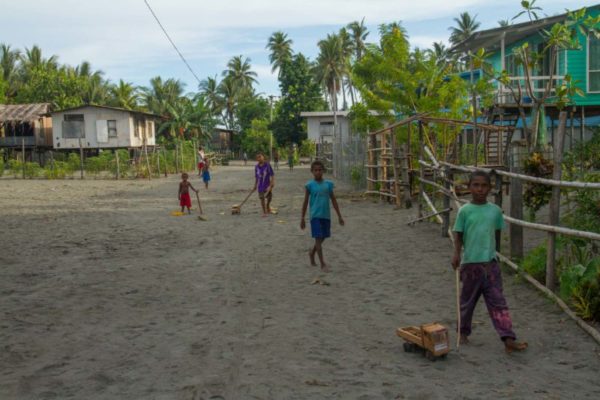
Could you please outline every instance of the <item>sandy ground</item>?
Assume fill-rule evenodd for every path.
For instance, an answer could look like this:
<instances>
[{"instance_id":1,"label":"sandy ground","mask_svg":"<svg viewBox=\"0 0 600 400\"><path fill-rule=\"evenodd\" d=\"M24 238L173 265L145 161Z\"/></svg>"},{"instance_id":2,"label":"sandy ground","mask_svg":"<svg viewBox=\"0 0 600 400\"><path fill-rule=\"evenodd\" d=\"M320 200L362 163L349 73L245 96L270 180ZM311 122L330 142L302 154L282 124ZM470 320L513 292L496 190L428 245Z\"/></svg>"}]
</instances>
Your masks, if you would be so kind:
<instances>
[{"instance_id":1,"label":"sandy ground","mask_svg":"<svg viewBox=\"0 0 600 400\"><path fill-rule=\"evenodd\" d=\"M309 169L279 170L275 201L280 214L261 219L256 196L245 205L240 216L232 216L229 208L243 198L242 190L252 185L252 168L237 166L215 170L210 191L201 190L207 222L199 221L195 216L173 217L169 213L177 209L177 177L150 181L42 181L0 180L0 399L442 399L573 399L600 398L600 348L552 303L505 271L505 290L514 318L515 331L532 346L526 354L505 355L481 301L476 314L472 344L451 353L445 361L430 362L418 354L402 352L402 341L394 335L396 327L438 321L454 329L454 275L449 266L450 242L440 236L439 226L425 222L411 229L404 223L414 217L416 210L394 210L391 206L360 199L342 187L337 190L346 226L333 225L333 238L325 242L325 253L334 270L321 278L331 285L310 285L319 272L308 264L309 233L299 230L299 212Z\"/></svg>"}]
</instances>

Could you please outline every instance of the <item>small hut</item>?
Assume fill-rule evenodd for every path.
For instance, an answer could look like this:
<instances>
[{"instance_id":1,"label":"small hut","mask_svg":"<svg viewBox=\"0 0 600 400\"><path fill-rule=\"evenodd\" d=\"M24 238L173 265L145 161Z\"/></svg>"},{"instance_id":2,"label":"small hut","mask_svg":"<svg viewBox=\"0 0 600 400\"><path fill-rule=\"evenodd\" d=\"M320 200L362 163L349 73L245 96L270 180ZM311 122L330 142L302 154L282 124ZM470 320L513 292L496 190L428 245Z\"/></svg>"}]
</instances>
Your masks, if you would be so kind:
<instances>
[{"instance_id":1,"label":"small hut","mask_svg":"<svg viewBox=\"0 0 600 400\"><path fill-rule=\"evenodd\" d=\"M12 105L0 104L0 148L9 148L26 149L30 150L35 148L48 149L52 147L52 119L47 115L51 107L49 103L35 103L33 104L16 104Z\"/></svg>"}]
</instances>

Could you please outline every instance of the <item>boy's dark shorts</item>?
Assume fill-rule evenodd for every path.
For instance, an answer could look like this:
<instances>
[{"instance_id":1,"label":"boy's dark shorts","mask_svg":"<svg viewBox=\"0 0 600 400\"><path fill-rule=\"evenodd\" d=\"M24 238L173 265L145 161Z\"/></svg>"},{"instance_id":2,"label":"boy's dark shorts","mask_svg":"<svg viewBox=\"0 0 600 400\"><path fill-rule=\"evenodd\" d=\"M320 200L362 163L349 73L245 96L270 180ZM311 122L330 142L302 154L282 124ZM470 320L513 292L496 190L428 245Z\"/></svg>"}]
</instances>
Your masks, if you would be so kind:
<instances>
[{"instance_id":1,"label":"boy's dark shorts","mask_svg":"<svg viewBox=\"0 0 600 400\"><path fill-rule=\"evenodd\" d=\"M313 238L326 238L330 237L331 230L331 223L330 219L316 218L310 219L311 229L311 233Z\"/></svg>"},{"instance_id":2,"label":"boy's dark shorts","mask_svg":"<svg viewBox=\"0 0 600 400\"><path fill-rule=\"evenodd\" d=\"M272 200L273 194L272 196L272 191L267 191L269 192L260 192L258 193L259 197L261 200L266 198L268 201Z\"/></svg>"}]
</instances>

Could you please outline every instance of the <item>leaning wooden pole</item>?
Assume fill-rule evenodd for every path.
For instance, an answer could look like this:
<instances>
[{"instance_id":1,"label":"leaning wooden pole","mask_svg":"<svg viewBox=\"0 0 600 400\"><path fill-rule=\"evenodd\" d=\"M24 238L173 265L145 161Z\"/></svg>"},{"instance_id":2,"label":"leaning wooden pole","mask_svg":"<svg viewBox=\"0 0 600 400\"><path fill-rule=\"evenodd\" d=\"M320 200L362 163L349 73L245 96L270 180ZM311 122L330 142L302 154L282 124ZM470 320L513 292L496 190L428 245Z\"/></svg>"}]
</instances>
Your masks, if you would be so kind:
<instances>
[{"instance_id":1,"label":"leaning wooden pole","mask_svg":"<svg viewBox=\"0 0 600 400\"><path fill-rule=\"evenodd\" d=\"M564 140L566 129L566 123L567 113L562 110L559 115L559 121L556 140L554 148L554 156L553 179L560 180L562 175L562 158L564 146ZM546 271L546 287L550 290L555 290L556 253L556 233L548 231ZM552 195L549 206L549 224L556 227L559 223L560 218L560 187L554 186L552 189Z\"/></svg>"},{"instance_id":2,"label":"leaning wooden pole","mask_svg":"<svg viewBox=\"0 0 600 400\"><path fill-rule=\"evenodd\" d=\"M418 216L421 217L423 216L423 210L424 190L424 186L423 182L424 176L424 167L421 163L419 166L419 195L418 212ZM418 130L419 134L419 160L423 160L423 148L424 144L423 135L423 126L422 121L419 120Z\"/></svg>"},{"instance_id":3,"label":"leaning wooden pole","mask_svg":"<svg viewBox=\"0 0 600 400\"><path fill-rule=\"evenodd\" d=\"M392 156L391 161L392 159L392 165L394 177L394 183L395 203L397 208L401 208L401 201L400 194L401 188L399 167L397 162L398 160L398 155L396 139L396 134L393 128L390 133L391 137L390 143L391 143Z\"/></svg>"},{"instance_id":4,"label":"leaning wooden pole","mask_svg":"<svg viewBox=\"0 0 600 400\"><path fill-rule=\"evenodd\" d=\"M79 137L78 140L79 144L80 162L80 178L83 179L84 179L84 170L83 172L84 166L83 168L84 163L83 158L83 151L81 137Z\"/></svg>"}]
</instances>

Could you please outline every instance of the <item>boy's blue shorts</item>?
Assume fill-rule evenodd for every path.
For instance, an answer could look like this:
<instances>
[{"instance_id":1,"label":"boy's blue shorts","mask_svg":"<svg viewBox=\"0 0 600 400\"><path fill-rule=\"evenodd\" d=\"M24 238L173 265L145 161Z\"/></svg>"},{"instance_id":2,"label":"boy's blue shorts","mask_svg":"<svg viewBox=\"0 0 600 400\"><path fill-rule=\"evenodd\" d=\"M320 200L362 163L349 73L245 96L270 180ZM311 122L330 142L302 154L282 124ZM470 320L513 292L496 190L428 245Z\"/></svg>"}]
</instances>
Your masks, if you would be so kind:
<instances>
[{"instance_id":1,"label":"boy's blue shorts","mask_svg":"<svg viewBox=\"0 0 600 400\"><path fill-rule=\"evenodd\" d=\"M211 179L209 171L203 171L202 176L203 181L206 182L210 181Z\"/></svg>"},{"instance_id":2,"label":"boy's blue shorts","mask_svg":"<svg viewBox=\"0 0 600 400\"><path fill-rule=\"evenodd\" d=\"M313 238L326 238L330 237L331 233L331 223L330 219L316 218L310 219L311 229L311 233Z\"/></svg>"}]
</instances>

